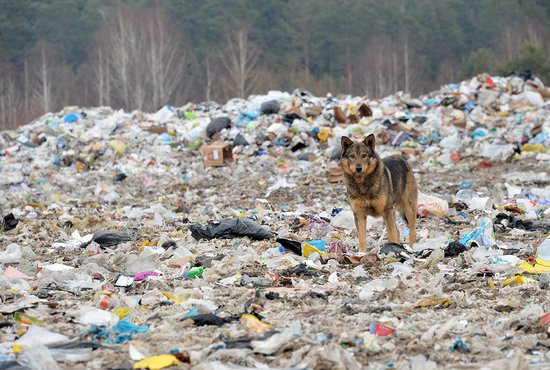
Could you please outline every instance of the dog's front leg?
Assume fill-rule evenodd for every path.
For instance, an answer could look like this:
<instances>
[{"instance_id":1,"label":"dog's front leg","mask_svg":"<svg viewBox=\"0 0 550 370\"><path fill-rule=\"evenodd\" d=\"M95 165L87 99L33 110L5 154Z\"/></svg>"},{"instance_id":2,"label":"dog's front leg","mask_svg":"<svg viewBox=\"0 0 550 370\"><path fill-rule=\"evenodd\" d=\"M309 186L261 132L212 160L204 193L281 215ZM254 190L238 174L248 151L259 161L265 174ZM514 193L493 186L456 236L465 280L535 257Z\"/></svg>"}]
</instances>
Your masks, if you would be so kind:
<instances>
[{"instance_id":1,"label":"dog's front leg","mask_svg":"<svg viewBox=\"0 0 550 370\"><path fill-rule=\"evenodd\" d=\"M350 199L349 202L351 206L353 213L359 241L359 252L367 252L367 245L366 236L367 232L366 207L359 201Z\"/></svg>"}]
</instances>

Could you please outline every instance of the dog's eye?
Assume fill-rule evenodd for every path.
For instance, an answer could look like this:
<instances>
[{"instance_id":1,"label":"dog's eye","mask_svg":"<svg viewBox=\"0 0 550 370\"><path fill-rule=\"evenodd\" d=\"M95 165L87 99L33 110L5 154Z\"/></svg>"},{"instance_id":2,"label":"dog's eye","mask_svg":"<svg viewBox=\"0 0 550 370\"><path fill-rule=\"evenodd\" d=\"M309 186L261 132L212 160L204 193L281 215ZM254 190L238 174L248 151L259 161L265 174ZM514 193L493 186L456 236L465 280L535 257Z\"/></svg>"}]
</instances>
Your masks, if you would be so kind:
<instances>
[{"instance_id":1,"label":"dog's eye","mask_svg":"<svg viewBox=\"0 0 550 370\"><path fill-rule=\"evenodd\" d=\"M365 159L369 156L367 154L363 154L362 157L364 159Z\"/></svg>"},{"instance_id":2,"label":"dog's eye","mask_svg":"<svg viewBox=\"0 0 550 370\"><path fill-rule=\"evenodd\" d=\"M355 159L356 158L355 154L351 154L349 157L352 159Z\"/></svg>"}]
</instances>

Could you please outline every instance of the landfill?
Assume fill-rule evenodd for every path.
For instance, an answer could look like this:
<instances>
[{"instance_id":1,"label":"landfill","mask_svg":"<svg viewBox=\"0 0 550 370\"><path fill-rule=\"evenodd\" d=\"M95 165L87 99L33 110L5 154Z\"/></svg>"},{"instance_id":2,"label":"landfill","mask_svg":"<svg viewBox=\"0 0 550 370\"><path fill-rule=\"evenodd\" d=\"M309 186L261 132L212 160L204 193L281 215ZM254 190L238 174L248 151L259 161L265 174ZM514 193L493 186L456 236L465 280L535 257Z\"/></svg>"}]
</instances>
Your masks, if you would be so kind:
<instances>
[{"instance_id":1,"label":"landfill","mask_svg":"<svg viewBox=\"0 0 550 370\"><path fill-rule=\"evenodd\" d=\"M16 130L0 132L0 369L153 369L176 368L213 369L549 369L550 361L550 91L539 79L516 76L499 77L483 74L416 98L400 92L380 99L340 95L317 97L306 91L270 92L224 103L189 103L180 107L165 106L153 113L97 108L70 107L47 114ZM412 249L406 244L388 243L382 220L368 217L367 254L358 253L356 230L338 162L342 135L360 140L370 134L376 135L376 151L382 156L403 154L413 169L419 188L417 240ZM403 243L410 234L405 221L396 221Z\"/></svg>"}]
</instances>

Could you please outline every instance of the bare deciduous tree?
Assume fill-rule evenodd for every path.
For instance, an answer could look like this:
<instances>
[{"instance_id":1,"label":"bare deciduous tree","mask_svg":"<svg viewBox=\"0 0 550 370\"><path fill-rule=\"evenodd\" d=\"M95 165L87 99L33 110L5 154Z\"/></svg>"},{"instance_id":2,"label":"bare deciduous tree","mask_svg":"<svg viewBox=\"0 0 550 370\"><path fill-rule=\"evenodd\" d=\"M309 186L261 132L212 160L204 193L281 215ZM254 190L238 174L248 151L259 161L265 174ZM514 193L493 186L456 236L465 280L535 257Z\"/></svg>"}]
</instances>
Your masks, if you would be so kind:
<instances>
[{"instance_id":1,"label":"bare deciduous tree","mask_svg":"<svg viewBox=\"0 0 550 370\"><path fill-rule=\"evenodd\" d=\"M93 75L93 82L99 98L99 104L112 104L121 106L127 109L154 110L171 101L183 100L188 82L185 78L186 54L186 46L182 35L174 32L175 26L171 24L168 16L162 8L155 8L144 11L138 11L129 7L120 7L114 15L106 16L95 41L95 50L90 53L93 58L89 65Z\"/></svg>"},{"instance_id":2,"label":"bare deciduous tree","mask_svg":"<svg viewBox=\"0 0 550 370\"><path fill-rule=\"evenodd\" d=\"M205 57L205 93L206 101L211 101L212 99L212 89L213 83L217 75L217 71L216 70L212 64L212 58L210 53L207 53Z\"/></svg>"},{"instance_id":3,"label":"bare deciduous tree","mask_svg":"<svg viewBox=\"0 0 550 370\"><path fill-rule=\"evenodd\" d=\"M258 62L258 54L254 48L250 43L248 39L248 31L243 28L236 32L233 36L228 36L227 41L227 46L225 52L220 52L220 57L223 64L227 71L230 82L230 87L239 97L243 98L253 89L257 79L257 75L256 70Z\"/></svg>"},{"instance_id":4,"label":"bare deciduous tree","mask_svg":"<svg viewBox=\"0 0 550 370\"><path fill-rule=\"evenodd\" d=\"M45 43L41 43L37 48L36 53L34 75L34 96L40 104L42 108L42 113L50 112L53 106L53 77L54 64L52 52Z\"/></svg>"},{"instance_id":5,"label":"bare deciduous tree","mask_svg":"<svg viewBox=\"0 0 550 370\"><path fill-rule=\"evenodd\" d=\"M17 116L19 109L19 98L17 92L15 77L11 72L0 79L0 105L1 113L0 120L1 118L3 128L11 128L16 126L17 122Z\"/></svg>"},{"instance_id":6,"label":"bare deciduous tree","mask_svg":"<svg viewBox=\"0 0 550 370\"><path fill-rule=\"evenodd\" d=\"M395 75L397 68L392 64L393 42L387 38L373 38L367 45L364 52L359 58L358 62L359 74L364 80L364 93L370 96L380 97L389 93L393 90L393 81L397 78Z\"/></svg>"},{"instance_id":7,"label":"bare deciduous tree","mask_svg":"<svg viewBox=\"0 0 550 370\"><path fill-rule=\"evenodd\" d=\"M358 76L357 80L363 79L364 93L370 96L381 97L403 89L407 93L416 92L417 84L417 77L415 72L421 65L414 52L414 46L411 41L410 35L406 32L396 39L390 39L386 37L380 38L375 38L369 41L364 51L360 56L358 60L358 68L355 72Z\"/></svg>"},{"instance_id":8,"label":"bare deciduous tree","mask_svg":"<svg viewBox=\"0 0 550 370\"><path fill-rule=\"evenodd\" d=\"M180 36L171 30L176 27L170 24L169 19L165 12L157 7L153 16L150 21L148 45L148 56L150 71L152 76L153 102L154 106L158 107L167 103L182 86L184 80L187 57L183 43Z\"/></svg>"}]
</instances>

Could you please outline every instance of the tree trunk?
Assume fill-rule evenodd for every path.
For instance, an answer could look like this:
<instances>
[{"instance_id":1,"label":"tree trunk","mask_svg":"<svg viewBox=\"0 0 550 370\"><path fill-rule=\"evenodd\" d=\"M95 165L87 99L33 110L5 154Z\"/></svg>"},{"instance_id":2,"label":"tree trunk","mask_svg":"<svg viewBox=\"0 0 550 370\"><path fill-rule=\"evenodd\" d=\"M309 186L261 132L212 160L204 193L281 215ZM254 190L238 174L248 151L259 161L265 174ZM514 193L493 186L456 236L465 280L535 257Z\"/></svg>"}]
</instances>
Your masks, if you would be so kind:
<instances>
[{"instance_id":1,"label":"tree trunk","mask_svg":"<svg viewBox=\"0 0 550 370\"><path fill-rule=\"evenodd\" d=\"M206 96L206 101L211 101L211 90L212 80L213 80L210 62L210 56L206 55L205 61L206 75L206 92L205 90Z\"/></svg>"},{"instance_id":2,"label":"tree trunk","mask_svg":"<svg viewBox=\"0 0 550 370\"><path fill-rule=\"evenodd\" d=\"M45 114L50 111L51 87L49 66L47 60L44 45L41 48L41 66L42 96L43 108Z\"/></svg>"},{"instance_id":3,"label":"tree trunk","mask_svg":"<svg viewBox=\"0 0 550 370\"><path fill-rule=\"evenodd\" d=\"M407 37L405 37L403 45L403 56L404 82L405 88L404 86L405 93L410 93L410 63L409 46L409 42Z\"/></svg>"},{"instance_id":4,"label":"tree trunk","mask_svg":"<svg viewBox=\"0 0 550 370\"><path fill-rule=\"evenodd\" d=\"M30 108L29 99L29 93L30 89L29 84L29 74L28 59L27 55L25 55L24 62L24 112L22 116L24 121L27 122L29 119Z\"/></svg>"},{"instance_id":5,"label":"tree trunk","mask_svg":"<svg viewBox=\"0 0 550 370\"><path fill-rule=\"evenodd\" d=\"M104 81L105 77L103 58L102 50L98 48L98 85L99 105L102 106L104 105Z\"/></svg>"}]
</instances>

